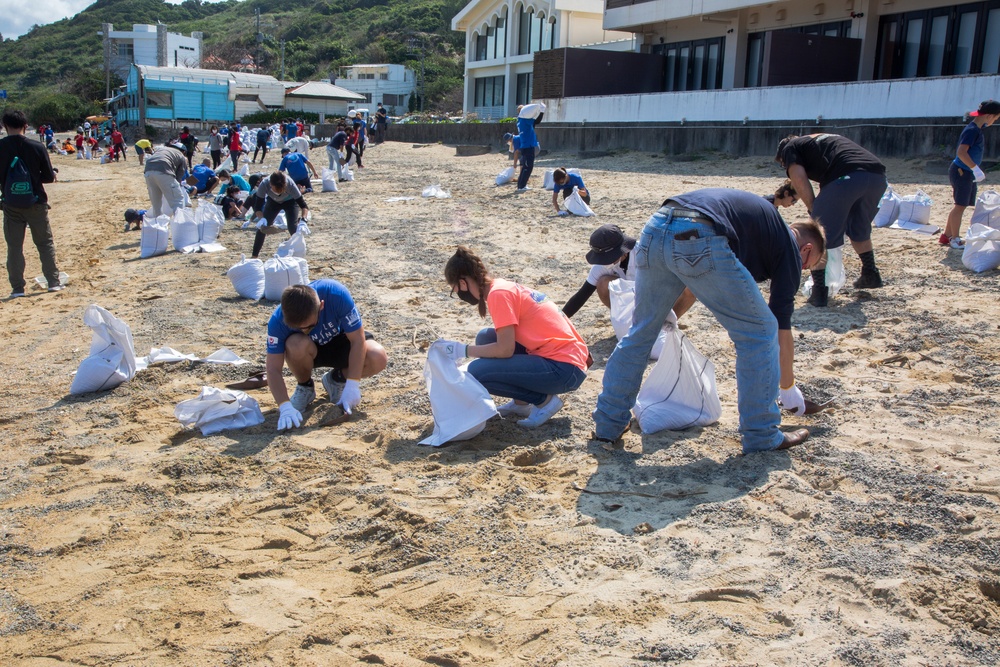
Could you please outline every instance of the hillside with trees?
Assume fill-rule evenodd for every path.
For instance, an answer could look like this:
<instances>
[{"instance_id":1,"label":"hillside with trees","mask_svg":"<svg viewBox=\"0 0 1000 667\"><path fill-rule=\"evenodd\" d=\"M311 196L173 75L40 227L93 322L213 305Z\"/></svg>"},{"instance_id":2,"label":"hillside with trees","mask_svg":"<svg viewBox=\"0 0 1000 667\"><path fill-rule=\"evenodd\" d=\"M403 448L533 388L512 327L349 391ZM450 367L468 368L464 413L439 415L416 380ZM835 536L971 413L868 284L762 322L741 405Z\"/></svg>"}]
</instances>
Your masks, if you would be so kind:
<instances>
[{"instance_id":1,"label":"hillside with trees","mask_svg":"<svg viewBox=\"0 0 1000 667\"><path fill-rule=\"evenodd\" d=\"M171 32L187 34L200 30L204 35L203 65L216 69L245 69L247 61L257 63L257 72L281 78L283 45L285 80L303 81L337 76L337 67L359 63L399 63L424 74L425 109L456 112L461 106L464 48L464 34L450 30L450 20L464 5L466 0L253 0L212 3L188 0L176 6L161 0L99 0L75 16L44 26L37 26L18 39L0 41L0 88L8 89L8 103L28 109L32 116L75 119L101 111L105 90L101 23L113 23L116 30L130 30L132 24L167 24ZM260 9L260 35L258 40L256 9Z\"/></svg>"}]
</instances>

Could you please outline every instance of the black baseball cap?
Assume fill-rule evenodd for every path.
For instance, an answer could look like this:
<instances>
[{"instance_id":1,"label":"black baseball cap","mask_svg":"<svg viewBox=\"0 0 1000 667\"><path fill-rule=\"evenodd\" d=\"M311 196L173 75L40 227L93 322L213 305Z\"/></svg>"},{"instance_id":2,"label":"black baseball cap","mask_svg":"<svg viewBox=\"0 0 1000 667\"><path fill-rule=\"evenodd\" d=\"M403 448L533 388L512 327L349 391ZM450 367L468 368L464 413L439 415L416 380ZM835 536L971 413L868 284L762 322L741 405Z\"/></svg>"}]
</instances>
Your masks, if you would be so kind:
<instances>
[{"instance_id":1,"label":"black baseball cap","mask_svg":"<svg viewBox=\"0 0 1000 667\"><path fill-rule=\"evenodd\" d=\"M989 115L1000 114L1000 102L993 100L986 100L981 103L977 111L970 112L970 116L975 117L983 115Z\"/></svg>"},{"instance_id":2,"label":"black baseball cap","mask_svg":"<svg viewBox=\"0 0 1000 667\"><path fill-rule=\"evenodd\" d=\"M635 247L636 239L625 235L618 225L610 224L605 224L593 232L590 238L590 250L586 256L586 260L593 265L607 265L615 263Z\"/></svg>"}]
</instances>

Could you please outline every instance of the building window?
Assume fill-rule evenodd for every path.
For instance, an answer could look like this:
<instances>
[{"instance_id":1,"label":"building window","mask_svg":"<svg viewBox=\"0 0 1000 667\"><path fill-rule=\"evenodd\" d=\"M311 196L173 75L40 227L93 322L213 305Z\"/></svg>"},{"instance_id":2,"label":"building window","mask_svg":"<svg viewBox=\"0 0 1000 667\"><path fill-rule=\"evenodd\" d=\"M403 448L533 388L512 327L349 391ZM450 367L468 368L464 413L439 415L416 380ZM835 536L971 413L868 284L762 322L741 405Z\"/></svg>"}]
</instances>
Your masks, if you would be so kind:
<instances>
[{"instance_id":1,"label":"building window","mask_svg":"<svg viewBox=\"0 0 1000 667\"><path fill-rule=\"evenodd\" d=\"M380 73L379 77L381 81L382 80L385 81L389 79L389 77L388 73Z\"/></svg>"},{"instance_id":2,"label":"building window","mask_svg":"<svg viewBox=\"0 0 1000 667\"><path fill-rule=\"evenodd\" d=\"M504 94L505 76L499 76L475 78L474 101L474 106L481 107L502 106L504 103Z\"/></svg>"},{"instance_id":3,"label":"building window","mask_svg":"<svg viewBox=\"0 0 1000 667\"><path fill-rule=\"evenodd\" d=\"M146 103L148 107L154 107L169 108L173 106L172 101L172 93L163 91L146 91Z\"/></svg>"},{"instance_id":4,"label":"building window","mask_svg":"<svg viewBox=\"0 0 1000 667\"><path fill-rule=\"evenodd\" d=\"M654 45L650 52L662 54L666 57L664 87L664 91L708 90L721 88L725 37L717 37L709 39L658 45Z\"/></svg>"},{"instance_id":5,"label":"building window","mask_svg":"<svg viewBox=\"0 0 1000 667\"><path fill-rule=\"evenodd\" d=\"M129 42L116 42L117 55L122 58L126 58L130 60L134 57L134 44Z\"/></svg>"},{"instance_id":6,"label":"building window","mask_svg":"<svg viewBox=\"0 0 1000 667\"><path fill-rule=\"evenodd\" d=\"M767 31L748 34L745 87L757 87L762 85L763 77L763 65L765 54L765 40L768 32L794 32L832 37L850 38L851 21L847 20L788 28L774 31Z\"/></svg>"},{"instance_id":7,"label":"building window","mask_svg":"<svg viewBox=\"0 0 1000 667\"><path fill-rule=\"evenodd\" d=\"M476 35L475 50L475 55L474 60L479 61L486 60L488 51L488 37L485 35Z\"/></svg>"},{"instance_id":8,"label":"building window","mask_svg":"<svg viewBox=\"0 0 1000 667\"><path fill-rule=\"evenodd\" d=\"M507 55L507 10L505 6L503 10L503 16L496 20L496 33L494 58L505 58Z\"/></svg>"},{"instance_id":9,"label":"building window","mask_svg":"<svg viewBox=\"0 0 1000 667\"><path fill-rule=\"evenodd\" d=\"M1000 2L992 1L886 15L880 18L875 79L911 78L989 73L997 73L1000 68Z\"/></svg>"},{"instance_id":10,"label":"building window","mask_svg":"<svg viewBox=\"0 0 1000 667\"><path fill-rule=\"evenodd\" d=\"M516 82L516 105L529 104L532 96L532 73L523 73L517 75Z\"/></svg>"}]
</instances>

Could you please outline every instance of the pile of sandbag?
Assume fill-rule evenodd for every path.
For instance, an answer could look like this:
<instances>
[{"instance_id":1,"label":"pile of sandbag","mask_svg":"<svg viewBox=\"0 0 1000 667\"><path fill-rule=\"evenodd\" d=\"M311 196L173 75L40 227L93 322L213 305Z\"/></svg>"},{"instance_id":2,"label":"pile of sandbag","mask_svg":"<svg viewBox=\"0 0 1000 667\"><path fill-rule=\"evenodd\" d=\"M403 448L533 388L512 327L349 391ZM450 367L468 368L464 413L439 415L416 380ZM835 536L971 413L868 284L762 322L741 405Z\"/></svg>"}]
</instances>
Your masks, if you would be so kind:
<instances>
[{"instance_id":1,"label":"pile of sandbag","mask_svg":"<svg viewBox=\"0 0 1000 667\"><path fill-rule=\"evenodd\" d=\"M893 190L892 186L888 186L880 202L878 210L873 220L874 226L879 228L888 227L930 234L940 231L939 227L930 224L932 200L925 192L919 190L913 195L901 196Z\"/></svg>"}]
</instances>

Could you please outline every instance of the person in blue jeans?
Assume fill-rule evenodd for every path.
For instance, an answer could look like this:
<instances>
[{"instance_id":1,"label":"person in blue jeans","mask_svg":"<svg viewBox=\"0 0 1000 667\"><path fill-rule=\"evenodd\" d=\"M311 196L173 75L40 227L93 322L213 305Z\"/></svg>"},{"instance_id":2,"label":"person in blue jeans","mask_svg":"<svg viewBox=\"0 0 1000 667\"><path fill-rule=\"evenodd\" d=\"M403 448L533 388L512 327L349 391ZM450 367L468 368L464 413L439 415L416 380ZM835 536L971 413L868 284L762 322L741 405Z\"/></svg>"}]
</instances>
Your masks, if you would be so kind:
<instances>
[{"instance_id":1,"label":"person in blue jeans","mask_svg":"<svg viewBox=\"0 0 1000 667\"><path fill-rule=\"evenodd\" d=\"M978 110L971 113L972 120L964 129L960 136L955 158L950 166L949 179L953 188L954 206L949 214L944 232L939 238L939 244L956 248L964 248L964 241L960 235L961 221L966 208L975 205L977 197L977 183L985 180L985 174L981 168L984 152L984 143L983 129L995 123L1000 117L1000 102L993 100L983 101Z\"/></svg>"},{"instance_id":2,"label":"person in blue jeans","mask_svg":"<svg viewBox=\"0 0 1000 667\"><path fill-rule=\"evenodd\" d=\"M815 220L786 225L774 206L758 195L730 189L711 188L672 197L648 220L636 247L635 311L632 327L613 352L605 368L603 385L594 414L596 439L616 444L627 429L650 351L670 309L686 286L713 313L735 344L740 434L744 453L788 448L799 444L809 436L806 428L783 434L779 429L781 414L776 398L785 409L804 415L806 402L796 385L793 368L794 348L790 322L802 270L815 266L825 255L825 235ZM756 283L770 279L770 300L766 303Z\"/></svg>"},{"instance_id":3,"label":"person in blue jeans","mask_svg":"<svg viewBox=\"0 0 1000 667\"><path fill-rule=\"evenodd\" d=\"M514 282L492 277L481 259L465 247L460 246L445 267L445 277L452 290L464 302L476 307L481 317L490 316L496 328L481 329L472 346L455 341L442 341L450 357L457 363L468 357L476 358L469 366L468 372L492 394L514 399L498 408L502 417L521 417L517 424L526 428L536 428L550 419L564 404L559 394L576 390L584 381L590 358L588 348L572 324L545 295Z\"/></svg>"},{"instance_id":4,"label":"person in blue jeans","mask_svg":"<svg viewBox=\"0 0 1000 667\"><path fill-rule=\"evenodd\" d=\"M521 169L519 173L517 184L517 193L528 191L527 182L532 173L536 151L539 145L535 130L535 126L542 121L546 107L544 103L538 103L519 107L519 116L517 120L518 135L520 139L520 151Z\"/></svg>"}]
</instances>

